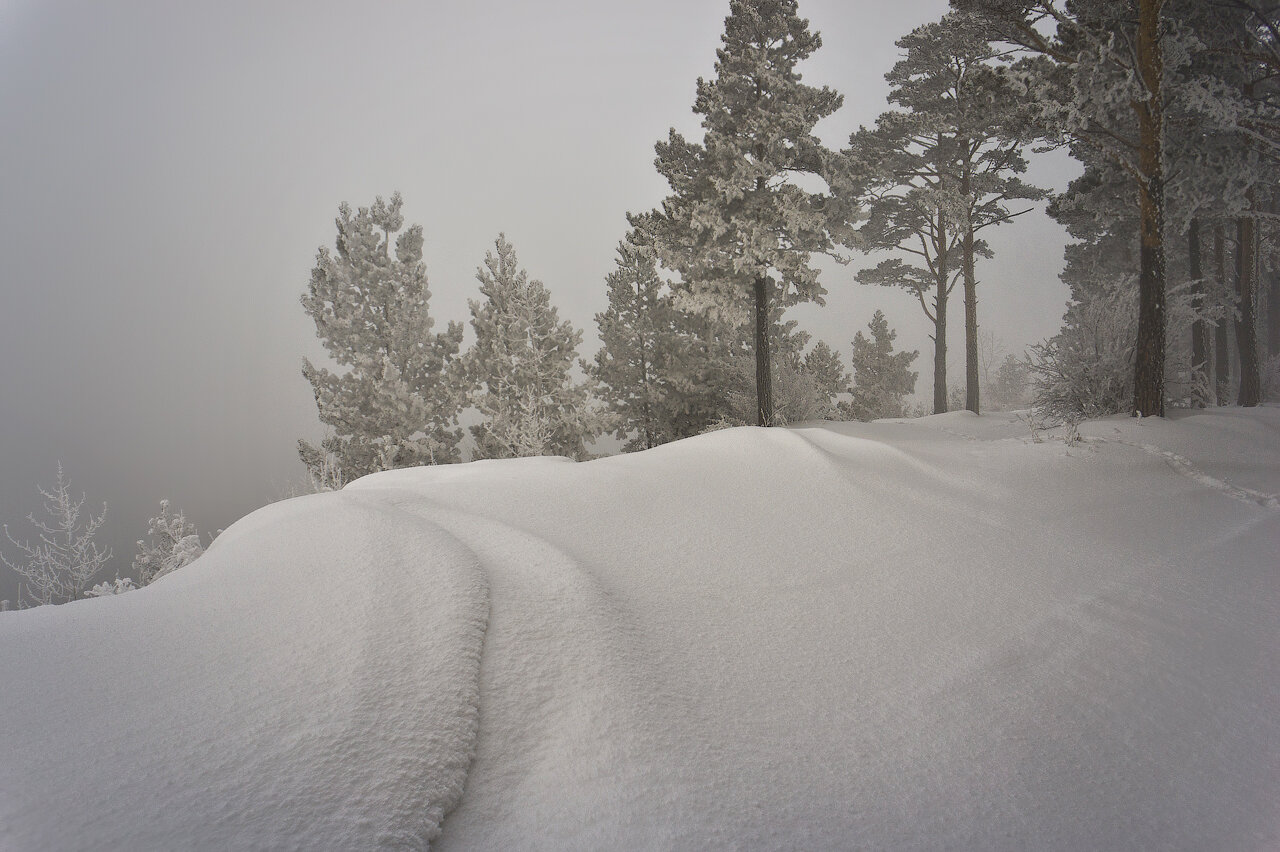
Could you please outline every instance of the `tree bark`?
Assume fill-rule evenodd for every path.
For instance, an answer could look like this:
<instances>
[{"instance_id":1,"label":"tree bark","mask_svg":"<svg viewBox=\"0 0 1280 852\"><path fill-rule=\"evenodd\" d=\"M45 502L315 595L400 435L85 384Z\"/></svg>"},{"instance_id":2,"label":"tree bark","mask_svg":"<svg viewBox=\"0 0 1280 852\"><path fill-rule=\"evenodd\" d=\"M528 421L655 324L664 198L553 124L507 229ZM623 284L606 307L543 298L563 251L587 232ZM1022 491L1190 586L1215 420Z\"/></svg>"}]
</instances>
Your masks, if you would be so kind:
<instances>
[{"instance_id":1,"label":"tree bark","mask_svg":"<svg viewBox=\"0 0 1280 852\"><path fill-rule=\"evenodd\" d=\"M643 284L637 277L636 286L636 298L635 302L639 335L639 364L643 399L642 403L643 435L646 450L656 447L655 432L651 408L652 393L649 376L649 360L646 347L649 330L643 316L653 317L643 295Z\"/></svg>"},{"instance_id":2,"label":"tree bark","mask_svg":"<svg viewBox=\"0 0 1280 852\"><path fill-rule=\"evenodd\" d=\"M978 350L978 335L975 264L975 242L973 221L971 213L964 224L962 265L963 269L966 346L966 409L976 414L980 414L980 396ZM967 156L963 165L961 192L966 204L971 204L971 165Z\"/></svg>"},{"instance_id":3,"label":"tree bark","mask_svg":"<svg viewBox=\"0 0 1280 852\"><path fill-rule=\"evenodd\" d=\"M1163 0L1138 0L1137 60L1139 73L1148 98L1134 104L1139 126L1140 261L1138 330L1135 351L1134 414L1142 416L1164 416L1165 322L1165 254L1163 240L1164 201L1163 148L1164 123L1163 112L1163 61L1159 21Z\"/></svg>"},{"instance_id":4,"label":"tree bark","mask_svg":"<svg viewBox=\"0 0 1280 852\"><path fill-rule=\"evenodd\" d=\"M761 276L754 281L756 378L758 426L769 426L773 423L774 411L771 382L770 344L769 326L770 322L769 283L767 277Z\"/></svg>"},{"instance_id":5,"label":"tree bark","mask_svg":"<svg viewBox=\"0 0 1280 852\"><path fill-rule=\"evenodd\" d=\"M937 276L934 319L935 323L934 386L934 413L945 413L948 409L948 396L946 378L946 315L948 294L947 287L949 276L947 257L946 219L943 211L938 211Z\"/></svg>"},{"instance_id":6,"label":"tree bark","mask_svg":"<svg viewBox=\"0 0 1280 852\"><path fill-rule=\"evenodd\" d=\"M1228 397L1230 380L1230 353L1228 333L1229 323L1233 322L1233 306L1225 304L1218 306L1225 309L1215 329L1214 385L1216 396L1216 404L1223 405ZM1216 271L1217 291L1219 298L1224 300L1228 291L1226 280L1225 239L1223 227L1220 223L1214 227L1214 250Z\"/></svg>"},{"instance_id":7,"label":"tree bark","mask_svg":"<svg viewBox=\"0 0 1280 852\"><path fill-rule=\"evenodd\" d=\"M1236 258L1238 307L1240 318L1237 324L1236 334L1240 371L1240 380L1236 403L1244 407L1253 407L1259 405L1261 393L1260 369L1258 355L1254 296L1256 259L1256 220L1251 217L1243 216L1237 219L1237 247Z\"/></svg>"},{"instance_id":8,"label":"tree bark","mask_svg":"<svg viewBox=\"0 0 1280 852\"><path fill-rule=\"evenodd\" d=\"M1269 358L1280 355L1280 269L1272 271L1267 298L1267 350Z\"/></svg>"},{"instance_id":9,"label":"tree bark","mask_svg":"<svg viewBox=\"0 0 1280 852\"><path fill-rule=\"evenodd\" d=\"M1207 385L1210 372L1208 328L1202 316L1205 309L1205 292L1200 247L1200 220L1193 218L1188 231L1189 275L1191 282L1191 297L1195 318L1192 325L1192 353L1193 405L1201 409L1211 401L1206 396L1209 392ZM1197 373L1206 378L1203 382L1195 382Z\"/></svg>"}]
</instances>

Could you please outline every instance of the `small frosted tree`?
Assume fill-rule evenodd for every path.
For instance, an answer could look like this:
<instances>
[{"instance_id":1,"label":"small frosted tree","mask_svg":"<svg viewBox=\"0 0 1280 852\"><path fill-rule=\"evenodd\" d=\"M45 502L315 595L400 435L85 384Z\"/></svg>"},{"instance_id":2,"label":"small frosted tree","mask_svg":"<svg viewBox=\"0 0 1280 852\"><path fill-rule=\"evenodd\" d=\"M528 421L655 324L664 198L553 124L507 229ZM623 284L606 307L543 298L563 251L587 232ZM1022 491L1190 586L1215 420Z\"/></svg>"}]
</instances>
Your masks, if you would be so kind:
<instances>
[{"instance_id":1,"label":"small frosted tree","mask_svg":"<svg viewBox=\"0 0 1280 852\"><path fill-rule=\"evenodd\" d=\"M21 554L13 560L0 551L0 562L20 575L19 605L42 605L63 603L83 597L93 577L100 572L111 557L110 549L104 550L93 539L105 519L106 503L98 516L82 511L87 498L82 494L78 501L71 496L70 485L59 462L55 487L49 490L39 486L39 492L45 501L46 520L31 514L27 517L36 530L36 539L19 541L10 532L6 524L3 528L7 539Z\"/></svg>"},{"instance_id":2,"label":"small frosted tree","mask_svg":"<svg viewBox=\"0 0 1280 852\"><path fill-rule=\"evenodd\" d=\"M163 498L160 502L160 513L149 519L148 539L137 541L137 552L132 565L137 585L144 586L163 576L189 564L204 552L196 526L186 519L183 512L171 513L169 500Z\"/></svg>"},{"instance_id":3,"label":"small frosted tree","mask_svg":"<svg viewBox=\"0 0 1280 852\"><path fill-rule=\"evenodd\" d=\"M1031 378L1031 369L1028 362L1011 354L1006 356L995 373L994 381L991 386L991 396L997 410L1004 410L1022 407L1027 404Z\"/></svg>"},{"instance_id":4,"label":"small frosted tree","mask_svg":"<svg viewBox=\"0 0 1280 852\"><path fill-rule=\"evenodd\" d=\"M678 314L657 270L654 253L633 235L619 243L616 267L607 277L609 307L595 317L602 343L589 370L599 384L616 437L627 440L624 449L628 451L651 448L677 437L669 408L678 392L671 379L674 358L683 347L676 329Z\"/></svg>"},{"instance_id":5,"label":"small frosted tree","mask_svg":"<svg viewBox=\"0 0 1280 852\"><path fill-rule=\"evenodd\" d=\"M838 396L849 391L851 379L842 362L838 353L825 342L820 339L804 357L801 373L808 376L825 401L827 417L837 412Z\"/></svg>"},{"instance_id":6,"label":"small frosted tree","mask_svg":"<svg viewBox=\"0 0 1280 852\"><path fill-rule=\"evenodd\" d=\"M398 192L388 204L379 197L371 207L353 211L345 203L338 208L336 252L321 248L302 302L331 358L348 371L338 375L304 360L303 372L313 389L321 421L333 430L318 447L299 440L299 454L313 478L331 479L324 468L336 468L344 481L383 469L460 461L458 447L462 434L455 421L464 401L454 363L464 331L460 323L450 323L445 333L432 333L434 322L428 313L429 290L422 257L423 233L420 226L405 227Z\"/></svg>"},{"instance_id":7,"label":"small frosted tree","mask_svg":"<svg viewBox=\"0 0 1280 852\"><path fill-rule=\"evenodd\" d=\"M476 440L476 458L503 458L559 454L577 459L587 457L586 444L601 432L601 419L593 408L588 384L574 382L570 376L582 334L567 321L560 321L546 287L519 267L513 246L500 234L477 274L483 300L469 300L476 341L463 360L472 387L471 401L481 416L481 422L470 428Z\"/></svg>"},{"instance_id":8,"label":"small frosted tree","mask_svg":"<svg viewBox=\"0 0 1280 852\"><path fill-rule=\"evenodd\" d=\"M870 338L858 330L852 343L853 349L854 386L852 390L852 400L846 404L846 411L852 418L865 421L888 417L902 417L906 411L904 399L914 392L918 373L908 370L909 366L918 356L918 351L894 353L893 348L896 332L890 329L882 312L877 310L868 326Z\"/></svg>"}]
</instances>

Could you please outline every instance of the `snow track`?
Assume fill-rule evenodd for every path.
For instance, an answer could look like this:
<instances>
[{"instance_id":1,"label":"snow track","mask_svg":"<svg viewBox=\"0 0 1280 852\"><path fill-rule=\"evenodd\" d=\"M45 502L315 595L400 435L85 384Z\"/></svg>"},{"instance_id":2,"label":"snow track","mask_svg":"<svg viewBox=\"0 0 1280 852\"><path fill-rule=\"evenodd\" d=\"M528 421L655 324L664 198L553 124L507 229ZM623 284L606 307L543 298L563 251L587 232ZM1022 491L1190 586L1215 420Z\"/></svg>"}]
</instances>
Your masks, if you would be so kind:
<instances>
[{"instance_id":1,"label":"snow track","mask_svg":"<svg viewBox=\"0 0 1280 852\"><path fill-rule=\"evenodd\" d=\"M1113 443L1136 448L1144 452L1162 459L1176 472L1204 486L1237 500L1271 509L1280 509L1280 496L1268 494L1234 485L1227 481L1212 476L1196 467L1190 460L1179 454L1152 444L1113 439L1093 437L1086 440L1093 442Z\"/></svg>"}]
</instances>

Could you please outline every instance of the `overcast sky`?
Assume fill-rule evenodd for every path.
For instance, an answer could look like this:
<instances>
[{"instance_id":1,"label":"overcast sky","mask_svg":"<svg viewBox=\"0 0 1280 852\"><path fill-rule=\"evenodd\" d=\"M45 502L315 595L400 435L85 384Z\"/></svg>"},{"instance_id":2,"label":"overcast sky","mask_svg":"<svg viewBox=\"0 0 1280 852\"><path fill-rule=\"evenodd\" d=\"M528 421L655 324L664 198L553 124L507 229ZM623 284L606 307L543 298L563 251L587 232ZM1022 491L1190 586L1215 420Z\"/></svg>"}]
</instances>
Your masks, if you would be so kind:
<instances>
[{"instance_id":1,"label":"overcast sky","mask_svg":"<svg viewBox=\"0 0 1280 852\"><path fill-rule=\"evenodd\" d=\"M322 353L299 303L318 246L332 244L338 202L361 206L400 190L407 220L424 225L433 316L465 321L476 269L498 232L504 230L530 274L546 282L561 313L585 331L584 356L597 348L593 315L606 305L604 283L628 212L655 206L668 189L653 168L653 145L672 126L697 137L692 105L696 77L711 76L728 0L387 2L222 0L201 4L163 0L0 0L0 296L0 516L16 533L38 501L34 485L52 481L58 459L92 504L109 501L108 538L123 576L156 501L168 496L205 530L223 527L301 481L294 442L321 434L300 359ZM824 46L802 69L807 82L830 85L845 95L845 107L817 129L836 148L885 109L883 76L898 56L895 39L944 13L944 0L801 0L800 11L823 36ZM982 324L1014 350L1055 333L1067 293L1059 280L1063 232L1037 211L1006 227L992 241L999 257L980 268ZM825 275L829 306L795 311L803 326L848 355L850 338L882 307L906 348L921 349L919 390L930 389L930 345L921 308L904 293L853 284L859 261ZM1071 170L1061 158L1037 166L1035 177L1060 185ZM963 380L962 346L952 351L952 382ZM955 310L950 339L963 341L962 312Z\"/></svg>"}]
</instances>

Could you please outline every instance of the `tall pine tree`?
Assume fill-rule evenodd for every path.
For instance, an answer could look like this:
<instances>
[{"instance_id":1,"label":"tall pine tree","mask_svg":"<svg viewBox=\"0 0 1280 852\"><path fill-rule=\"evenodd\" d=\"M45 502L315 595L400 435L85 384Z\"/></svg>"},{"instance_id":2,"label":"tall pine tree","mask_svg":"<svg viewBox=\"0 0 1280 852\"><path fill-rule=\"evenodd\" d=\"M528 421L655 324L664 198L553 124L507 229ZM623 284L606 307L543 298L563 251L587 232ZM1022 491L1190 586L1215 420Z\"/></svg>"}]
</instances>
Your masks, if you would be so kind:
<instances>
[{"instance_id":1,"label":"tall pine tree","mask_svg":"<svg viewBox=\"0 0 1280 852\"><path fill-rule=\"evenodd\" d=\"M825 192L809 192L794 180L798 176L828 177L831 156L812 132L815 124L838 109L843 98L831 89L804 85L795 67L820 47L821 40L798 15L795 0L731 0L713 81L698 79L694 112L702 116L703 144L689 142L673 129L667 141L658 143L656 166L673 191L654 214L632 218L633 225L651 230L662 264L680 273L688 290L685 306L717 317L752 321L758 425L769 425L773 420L770 326L776 309L807 300L821 303L824 292L811 261L812 254L833 251L849 217L841 202Z\"/></svg>"},{"instance_id":2,"label":"tall pine tree","mask_svg":"<svg viewBox=\"0 0 1280 852\"><path fill-rule=\"evenodd\" d=\"M429 290L422 256L423 232L418 224L403 230L402 199L397 192L387 204L380 196L371 207L353 210L345 203L339 207L335 253L320 247L307 292L301 300L332 360L349 370L337 375L304 359L303 374L312 386L321 420L334 431L318 447L300 439L298 452L312 474L336 465L344 482L375 471L422 464L456 462L461 434L455 423L464 400L453 369L463 334L461 323L450 323L445 333L432 334L433 321L428 312Z\"/></svg>"},{"instance_id":3,"label":"tall pine tree","mask_svg":"<svg viewBox=\"0 0 1280 852\"><path fill-rule=\"evenodd\" d=\"M890 100L901 107L881 116L874 130L861 130L851 136L848 156L855 186L867 195L871 214L862 229L865 249L906 253L913 262L886 261L858 277L865 282L903 286L912 291L935 326L934 390L935 412L947 410L947 300L957 278L963 283L965 319L966 407L979 411L978 324L976 258L991 256L987 245L976 235L1028 210L1010 210L1009 202L1042 199L1047 193L1020 180L1028 165L1021 153L1034 137L1030 111L1020 103L1008 77L997 74L991 62L998 54L970 14L951 13L940 21L917 28L896 43L907 53L885 76L891 87Z\"/></svg>"},{"instance_id":4,"label":"tall pine tree","mask_svg":"<svg viewBox=\"0 0 1280 852\"><path fill-rule=\"evenodd\" d=\"M1165 197L1169 126L1166 115L1172 78L1196 48L1172 22L1170 0L952 0L952 6L979 14L993 39L1011 44L1031 55L1018 71L1029 103L1036 104L1039 124L1048 135L1088 146L1123 170L1130 177L1138 224L1138 313L1134 352L1133 413L1144 416L1165 414L1165 352L1167 316Z\"/></svg>"},{"instance_id":5,"label":"tall pine tree","mask_svg":"<svg viewBox=\"0 0 1280 852\"><path fill-rule=\"evenodd\" d=\"M513 246L500 234L477 274L483 299L469 301L476 341L464 357L466 373L472 387L471 400L482 420L470 428L476 441L476 458L505 458L545 455L560 455L580 459L587 457L586 444L600 434L601 422L592 405L588 385L574 382L570 376L582 335L569 321L560 321L545 286L519 267Z\"/></svg>"}]
</instances>

